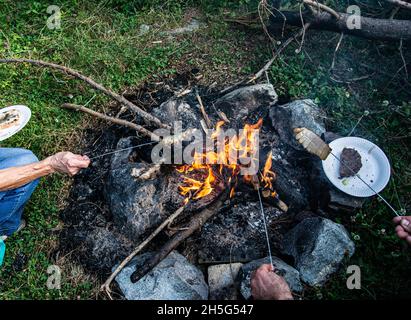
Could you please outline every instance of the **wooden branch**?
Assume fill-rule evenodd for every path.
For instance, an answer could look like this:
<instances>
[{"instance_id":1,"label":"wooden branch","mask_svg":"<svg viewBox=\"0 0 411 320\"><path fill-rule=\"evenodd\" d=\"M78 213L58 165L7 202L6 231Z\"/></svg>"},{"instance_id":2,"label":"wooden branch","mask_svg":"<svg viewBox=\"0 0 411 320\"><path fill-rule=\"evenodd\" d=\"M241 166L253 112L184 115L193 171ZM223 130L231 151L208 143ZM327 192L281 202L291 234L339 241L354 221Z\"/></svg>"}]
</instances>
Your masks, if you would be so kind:
<instances>
[{"instance_id":1,"label":"wooden branch","mask_svg":"<svg viewBox=\"0 0 411 320\"><path fill-rule=\"evenodd\" d=\"M111 90L104 87L90 78L83 75L77 71L67 67L56 64L43 61L39 60L25 59L0 59L0 63L27 63L42 67L47 67L58 70L84 81L94 88L100 91L109 96L120 103L120 104L125 106L133 112L142 117L146 121L159 127L164 128L170 129L170 126L162 123L159 119L153 116L140 108L122 96L116 93Z\"/></svg>"},{"instance_id":2,"label":"wooden branch","mask_svg":"<svg viewBox=\"0 0 411 320\"><path fill-rule=\"evenodd\" d=\"M86 107L74 104L66 103L61 106L61 107L66 109L84 112L98 118L120 125L125 126L134 130L146 136L151 138L154 141L160 141L160 137L152 132L137 124L124 120L112 117L106 115L90 109Z\"/></svg>"},{"instance_id":3,"label":"wooden branch","mask_svg":"<svg viewBox=\"0 0 411 320\"><path fill-rule=\"evenodd\" d=\"M284 42L282 44L277 50L273 56L256 74L251 77L247 79L243 79L224 89L220 91L220 94L224 94L233 90L244 84L249 84L257 80L268 71L271 66L274 62L284 50L289 45L295 40L299 37L303 35L307 30L310 27L311 23L306 23L300 30L296 32L289 38Z\"/></svg>"},{"instance_id":4,"label":"wooden branch","mask_svg":"<svg viewBox=\"0 0 411 320\"><path fill-rule=\"evenodd\" d=\"M249 83L254 81L261 77L265 72L269 70L269 69L273 63L279 56L284 50L289 45L293 42L292 41L303 35L310 26L311 25L310 23L306 23L299 31L295 33L282 44L277 50L273 57L268 61L264 67L255 74L248 82Z\"/></svg>"},{"instance_id":5,"label":"wooden branch","mask_svg":"<svg viewBox=\"0 0 411 320\"><path fill-rule=\"evenodd\" d=\"M334 16L327 12L323 12L313 15L310 11L302 12L302 17L305 22L310 24L310 28L314 29L325 30L348 34L373 40L377 40L398 41L402 39L405 43L411 41L411 20L382 19L378 19L366 17L361 17L361 29L349 29L348 24L349 26L348 20L352 15L344 13L339 13L340 19L336 20ZM300 12L292 11L282 11L282 13L285 17L285 22L289 25L298 27L302 27L301 17ZM284 23L284 18L280 16L270 16L270 32L272 32L280 26L278 25Z\"/></svg>"},{"instance_id":6,"label":"wooden branch","mask_svg":"<svg viewBox=\"0 0 411 320\"><path fill-rule=\"evenodd\" d=\"M340 14L333 9L325 5L320 3L317 1L307 0L303 0L304 3L314 8L316 8L327 12L334 16L338 21L341 17Z\"/></svg>"},{"instance_id":7,"label":"wooden branch","mask_svg":"<svg viewBox=\"0 0 411 320\"><path fill-rule=\"evenodd\" d=\"M184 210L186 206L183 206L176 211L165 220L161 224L161 225L157 227L153 233L141 243L138 246L129 256L125 258L100 288L101 291L105 291L111 299L111 291L110 286L112 282L118 274L137 254L143 250L148 243L155 237L167 226L175 220Z\"/></svg>"},{"instance_id":8,"label":"wooden branch","mask_svg":"<svg viewBox=\"0 0 411 320\"><path fill-rule=\"evenodd\" d=\"M206 114L205 108L203 104L202 100L199 94L197 93L196 92L196 97L198 102L200 106L200 110L202 114L203 118L208 129L210 129L212 128L212 124L209 118L207 112Z\"/></svg>"},{"instance_id":9,"label":"wooden branch","mask_svg":"<svg viewBox=\"0 0 411 320\"><path fill-rule=\"evenodd\" d=\"M401 0L385 0L388 2L394 5L398 6L402 8L409 9L411 9L411 3Z\"/></svg>"},{"instance_id":10,"label":"wooden branch","mask_svg":"<svg viewBox=\"0 0 411 320\"><path fill-rule=\"evenodd\" d=\"M177 247L186 239L190 236L197 230L203 226L206 221L217 213L222 206L224 202L228 196L228 192L223 192L216 201L207 208L206 208L193 217L184 230L178 232L153 256L143 265L141 269L137 269L131 276L131 281L134 283L141 279L159 263L173 250ZM230 191L230 188L226 189Z\"/></svg>"}]
</instances>

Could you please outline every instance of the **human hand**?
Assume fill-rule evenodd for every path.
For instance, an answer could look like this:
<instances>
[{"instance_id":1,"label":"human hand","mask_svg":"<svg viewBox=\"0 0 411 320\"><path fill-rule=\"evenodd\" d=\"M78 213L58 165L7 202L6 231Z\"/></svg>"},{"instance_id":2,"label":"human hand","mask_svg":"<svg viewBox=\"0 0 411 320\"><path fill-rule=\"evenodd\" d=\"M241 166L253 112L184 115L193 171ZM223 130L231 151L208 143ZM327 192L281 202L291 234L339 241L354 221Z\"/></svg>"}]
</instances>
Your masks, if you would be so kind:
<instances>
[{"instance_id":1,"label":"human hand","mask_svg":"<svg viewBox=\"0 0 411 320\"><path fill-rule=\"evenodd\" d=\"M393 221L396 226L395 230L399 238L405 240L410 246L411 244L411 216L398 216L393 219Z\"/></svg>"},{"instance_id":2,"label":"human hand","mask_svg":"<svg viewBox=\"0 0 411 320\"><path fill-rule=\"evenodd\" d=\"M70 152L60 152L46 159L53 170L60 173L68 174L69 176L73 176L77 174L81 169L88 167L90 163L90 159L86 156L77 155Z\"/></svg>"},{"instance_id":3,"label":"human hand","mask_svg":"<svg viewBox=\"0 0 411 320\"><path fill-rule=\"evenodd\" d=\"M293 300L290 288L284 278L274 273L273 267L269 264L265 264L260 266L257 270L253 272L251 279L251 292L254 299L259 300Z\"/></svg>"}]
</instances>

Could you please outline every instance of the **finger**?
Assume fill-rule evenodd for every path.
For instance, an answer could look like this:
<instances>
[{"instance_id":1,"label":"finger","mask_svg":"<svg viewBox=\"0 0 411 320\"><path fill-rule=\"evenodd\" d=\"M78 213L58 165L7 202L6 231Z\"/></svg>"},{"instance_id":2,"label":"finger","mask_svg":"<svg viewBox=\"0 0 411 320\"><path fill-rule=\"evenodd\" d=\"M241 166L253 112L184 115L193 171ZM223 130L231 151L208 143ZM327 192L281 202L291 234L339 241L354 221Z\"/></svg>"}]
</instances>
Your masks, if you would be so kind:
<instances>
[{"instance_id":1,"label":"finger","mask_svg":"<svg viewBox=\"0 0 411 320\"><path fill-rule=\"evenodd\" d=\"M402 226L398 225L395 229L396 232L405 232L405 231Z\"/></svg>"},{"instance_id":2,"label":"finger","mask_svg":"<svg viewBox=\"0 0 411 320\"><path fill-rule=\"evenodd\" d=\"M75 158L72 158L68 160L68 164L70 167L79 168L86 168L88 167L90 162L86 160L82 159L84 158L79 159Z\"/></svg>"},{"instance_id":3,"label":"finger","mask_svg":"<svg viewBox=\"0 0 411 320\"><path fill-rule=\"evenodd\" d=\"M402 239L406 239L409 235L407 232L403 231L397 231L396 233L399 238Z\"/></svg>"},{"instance_id":4,"label":"finger","mask_svg":"<svg viewBox=\"0 0 411 320\"><path fill-rule=\"evenodd\" d=\"M267 272L269 272L273 271L273 268L271 264L264 264L260 266L259 270Z\"/></svg>"},{"instance_id":5,"label":"finger","mask_svg":"<svg viewBox=\"0 0 411 320\"><path fill-rule=\"evenodd\" d=\"M399 224L403 218L402 216L397 216L393 218L393 220L394 224Z\"/></svg>"},{"instance_id":6,"label":"finger","mask_svg":"<svg viewBox=\"0 0 411 320\"><path fill-rule=\"evenodd\" d=\"M406 231L410 233L411 233L411 223L408 219L404 218L403 218L400 223L401 225L404 229Z\"/></svg>"}]
</instances>

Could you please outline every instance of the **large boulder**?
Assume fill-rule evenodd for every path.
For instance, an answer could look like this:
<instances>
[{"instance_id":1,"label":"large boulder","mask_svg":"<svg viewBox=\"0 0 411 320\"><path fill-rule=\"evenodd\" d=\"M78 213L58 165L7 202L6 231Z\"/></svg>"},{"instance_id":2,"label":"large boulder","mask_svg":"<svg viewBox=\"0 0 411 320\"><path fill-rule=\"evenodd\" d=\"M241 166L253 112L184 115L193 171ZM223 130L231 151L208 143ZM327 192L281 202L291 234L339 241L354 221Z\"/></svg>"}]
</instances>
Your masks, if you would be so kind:
<instances>
[{"instance_id":1,"label":"large boulder","mask_svg":"<svg viewBox=\"0 0 411 320\"><path fill-rule=\"evenodd\" d=\"M319 136L325 132L325 126L324 122L325 116L319 107L310 99L306 99L304 100L297 100L281 106L273 106L270 110L270 116L272 123L272 125L280 136L281 140L297 150L303 150L302 146L295 140L293 129L299 127L304 127L314 132Z\"/></svg>"},{"instance_id":2,"label":"large boulder","mask_svg":"<svg viewBox=\"0 0 411 320\"><path fill-rule=\"evenodd\" d=\"M187 259L176 251L173 251L145 276L135 283L132 283L130 279L131 275L135 270L137 266L143 265L152 254L148 253L140 255L135 258L119 273L115 279L119 286L121 291L127 300L206 300L208 297L208 287L205 281L202 272L193 265L189 263Z\"/></svg>"},{"instance_id":3,"label":"large boulder","mask_svg":"<svg viewBox=\"0 0 411 320\"><path fill-rule=\"evenodd\" d=\"M234 205L227 210L216 215L204 224L201 233L199 247L199 258L202 263L246 262L252 260L264 257L267 251L267 247L265 235L264 222L261 213L259 203L252 202L242 204ZM267 207L265 213L267 224L269 225L283 214L279 209L272 207ZM276 234L270 233L272 243L280 244L280 240L276 238Z\"/></svg>"},{"instance_id":4,"label":"large boulder","mask_svg":"<svg viewBox=\"0 0 411 320\"><path fill-rule=\"evenodd\" d=\"M140 162L133 162L134 150L130 149L125 151L114 154L112 161L105 192L117 230L131 240L136 241L140 240L156 227L170 214L180 206L183 199L179 194L177 190L178 186L175 181L171 181L172 174L166 175L160 175L157 179L149 180L141 180L132 176L133 169L141 169L144 165ZM124 138L119 141L117 148L120 149L129 148L134 145L133 138Z\"/></svg>"},{"instance_id":5,"label":"large boulder","mask_svg":"<svg viewBox=\"0 0 411 320\"><path fill-rule=\"evenodd\" d=\"M200 124L199 119L202 119L200 113L199 108L196 109L184 100L180 98L173 98L164 102L158 107L152 110L152 114L160 119L163 123L167 123L171 125L177 121L181 121L183 130L194 128L200 128Z\"/></svg>"},{"instance_id":6,"label":"large boulder","mask_svg":"<svg viewBox=\"0 0 411 320\"><path fill-rule=\"evenodd\" d=\"M355 248L354 244L351 240L347 231L343 226L328 219L316 217L305 219L296 226L285 235L283 241L283 247L284 253L293 257L296 269L300 272L301 280L311 286L318 286L323 284L333 273L337 271L344 258L350 257L354 254Z\"/></svg>"},{"instance_id":7,"label":"large boulder","mask_svg":"<svg viewBox=\"0 0 411 320\"><path fill-rule=\"evenodd\" d=\"M265 117L269 110L269 107L275 104L278 100L278 95L271 84L259 84L240 88L229 93L218 99L214 104L217 110L224 112L228 117L229 119L234 121L234 123L241 125L247 121L249 116L253 115L253 119L249 119L250 121L254 122L259 119L254 118L257 117ZM259 107L261 112L255 112Z\"/></svg>"},{"instance_id":8,"label":"large boulder","mask_svg":"<svg viewBox=\"0 0 411 320\"><path fill-rule=\"evenodd\" d=\"M208 282L210 293L210 300L238 300L238 275L243 263L231 263L227 264L213 265L208 268Z\"/></svg>"},{"instance_id":9,"label":"large boulder","mask_svg":"<svg viewBox=\"0 0 411 320\"><path fill-rule=\"evenodd\" d=\"M298 293L302 292L303 288L300 280L299 273L297 270L290 266L280 259L276 257L272 257L274 267L276 273L283 277L288 284L292 292ZM269 264L270 262L269 256L264 258L252 261L242 266L241 271L241 293L245 299L249 299L251 296L251 276L253 272L257 269L263 264Z\"/></svg>"}]
</instances>

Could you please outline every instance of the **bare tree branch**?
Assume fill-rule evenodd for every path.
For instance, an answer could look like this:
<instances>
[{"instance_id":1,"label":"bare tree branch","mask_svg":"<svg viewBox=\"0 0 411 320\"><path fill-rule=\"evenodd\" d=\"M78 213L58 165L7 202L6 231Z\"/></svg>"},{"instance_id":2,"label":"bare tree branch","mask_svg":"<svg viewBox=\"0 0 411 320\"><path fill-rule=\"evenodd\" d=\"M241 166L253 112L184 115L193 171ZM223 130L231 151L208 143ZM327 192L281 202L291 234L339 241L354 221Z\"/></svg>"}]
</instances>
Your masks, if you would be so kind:
<instances>
[{"instance_id":1,"label":"bare tree branch","mask_svg":"<svg viewBox=\"0 0 411 320\"><path fill-rule=\"evenodd\" d=\"M137 124L124 120L112 117L106 115L90 109L86 107L78 105L66 103L61 106L61 107L67 109L78 111L80 111L101 119L124 126L128 127L146 136L151 138L154 141L160 141L160 137L152 132Z\"/></svg>"},{"instance_id":2,"label":"bare tree branch","mask_svg":"<svg viewBox=\"0 0 411 320\"><path fill-rule=\"evenodd\" d=\"M25 59L16 59L0 59L0 63L27 63L42 67L47 67L61 71L65 73L73 76L84 81L94 88L113 98L121 104L125 106L133 112L142 117L146 121L155 125L159 127L164 128L170 129L170 126L164 124L157 118L148 113L137 106L120 95L107 88L96 82L90 78L83 75L77 71L67 67L56 64L43 61L39 60Z\"/></svg>"},{"instance_id":3,"label":"bare tree branch","mask_svg":"<svg viewBox=\"0 0 411 320\"><path fill-rule=\"evenodd\" d=\"M385 0L388 2L392 4L403 8L410 9L411 9L411 3L407 2L408 1L398 0Z\"/></svg>"}]
</instances>

